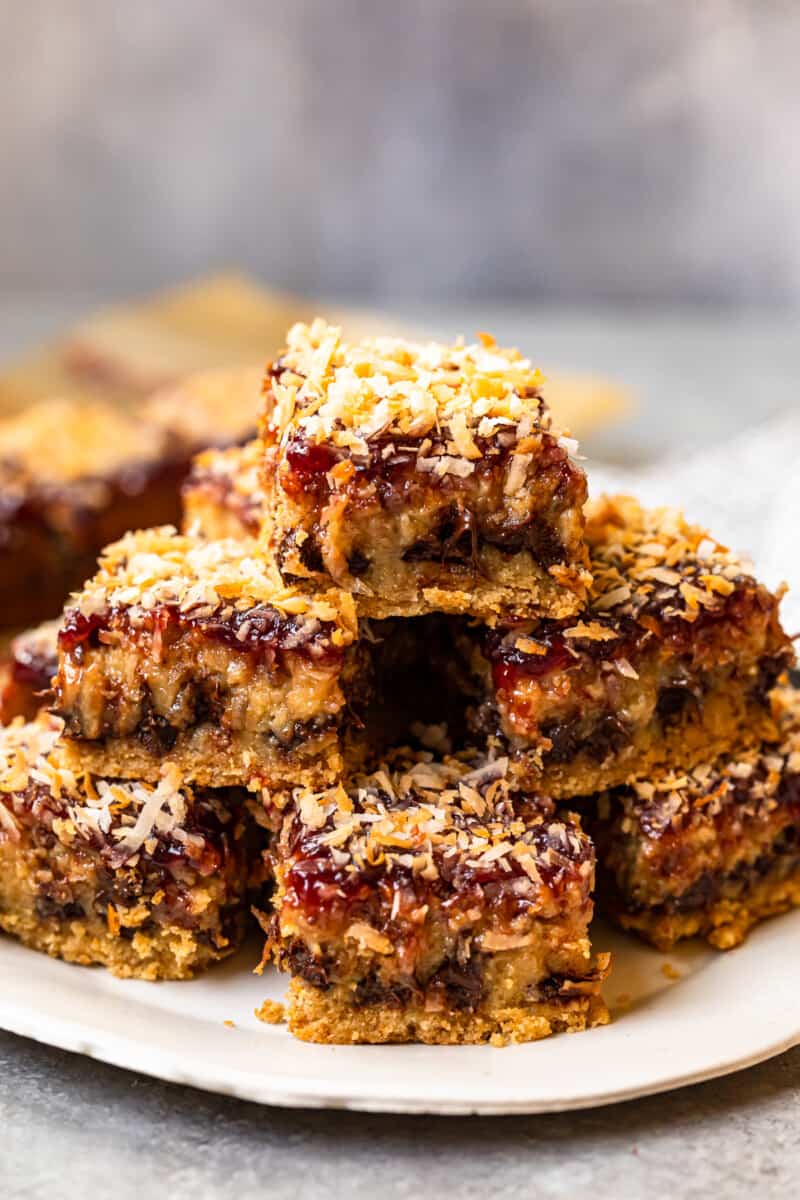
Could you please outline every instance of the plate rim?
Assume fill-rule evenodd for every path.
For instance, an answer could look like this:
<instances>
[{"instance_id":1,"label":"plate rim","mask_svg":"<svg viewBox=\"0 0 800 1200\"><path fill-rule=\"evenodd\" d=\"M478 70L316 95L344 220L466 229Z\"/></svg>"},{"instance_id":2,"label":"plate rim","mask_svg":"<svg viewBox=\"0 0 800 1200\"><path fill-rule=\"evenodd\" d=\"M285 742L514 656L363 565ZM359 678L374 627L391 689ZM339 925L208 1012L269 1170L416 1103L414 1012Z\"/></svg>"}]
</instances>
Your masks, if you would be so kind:
<instances>
[{"instance_id":1,"label":"plate rim","mask_svg":"<svg viewBox=\"0 0 800 1200\"><path fill-rule=\"evenodd\" d=\"M94 988L87 989L87 1012L98 1003L107 1007L110 1016L88 1026L88 1017L76 1018L62 1002L81 993L85 969L56 961L4 938L0 938L0 1015L0 1028L34 1041L167 1082L276 1107L406 1114L471 1115L529 1115L597 1108L662 1093L722 1077L761 1063L800 1044L800 1012L793 1000L793 984L800 982L800 970L786 969L786 950L800 930L800 910L760 927L741 950L709 956L705 963L717 969L717 986L733 988L730 1003L719 1009L708 1003L706 967L656 995L662 1014L647 1013L648 1000L610 1025L584 1033L575 1043L592 1038L588 1072L603 1061L602 1037L612 1035L617 1050L625 1045L629 1031L634 1040L643 1034L636 1022L660 1021L663 1038L653 1037L652 1077L644 1079L638 1063L625 1067L631 1081L608 1085L604 1079L589 1084L591 1091L576 1089L575 1057L571 1053L565 1082L573 1091L555 1088L551 1095L520 1093L520 1081L530 1064L535 1068L536 1047L556 1046L566 1034L534 1044L502 1047L314 1047L292 1041L284 1044L306 1056L296 1078L290 1076L292 1050L278 1050L278 1069L246 1069L225 1058L223 1035L212 1017L198 1010L197 1025L213 1029L206 1059L187 1052L194 1042L170 1042L177 1020L193 1019L185 1010L142 1003L136 990L153 986L133 980L133 992L99 968ZM428 1095L423 1087L414 1095L417 1067L411 1059L410 1072L393 1095L391 1071L340 1070L354 1049L363 1057L380 1049L396 1055L418 1052L492 1055L529 1054L528 1062L516 1060L505 1097L497 1092L506 1083L491 1070L504 1060L486 1057L485 1083L489 1094L482 1102L477 1094L481 1071L470 1057L465 1071L443 1072L453 1088L463 1081L466 1098L459 1097L445 1077ZM703 1060L706 1042L691 1029L682 1062L670 1069L675 1037L681 1038L687 1016L690 1021L698 996L717 1031ZM747 985L750 956L755 955L774 1008L760 1012L740 1038L737 1023L752 1012ZM62 974L60 1004L49 1007L39 997L53 967ZM267 1028L242 1027L247 1039L230 1057L248 1063L251 1038L268 1034ZM160 1012L164 1019L151 1039L141 1035L141 1022L156 1020ZM695 1069L688 1065L695 1044L701 1059ZM133 1033L122 1027L121 1017L133 1015ZM270 1041L262 1043L268 1060ZM542 1060L552 1066L550 1050ZM194 1029L187 1026L187 1039L194 1037ZM683 1003L668 1000L683 994Z\"/></svg>"},{"instance_id":2,"label":"plate rim","mask_svg":"<svg viewBox=\"0 0 800 1200\"><path fill-rule=\"evenodd\" d=\"M164 1082L267 1107L357 1112L376 1114L456 1116L509 1116L540 1115L596 1109L663 1094L728 1076L770 1060L800 1045L800 1030L759 1051L707 1068L643 1085L628 1087L591 1096L547 1101L510 1100L496 1103L464 1103L439 1100L435 1102L386 1099L356 1094L348 1095L326 1094L320 1089L290 1092L283 1085L265 1086L266 1079L255 1089L208 1078L188 1078L178 1069L143 1065L141 1059L135 1063L124 1054L108 1047L118 1039L105 1039L107 1046L90 1046L80 1037L41 1037L23 1021L7 1017L4 1007L0 1005L0 1029L44 1045ZM487 1047L487 1052L496 1049L513 1051L513 1047ZM120 1045L130 1045L130 1039L119 1037ZM238 1071L229 1078L237 1079Z\"/></svg>"}]
</instances>

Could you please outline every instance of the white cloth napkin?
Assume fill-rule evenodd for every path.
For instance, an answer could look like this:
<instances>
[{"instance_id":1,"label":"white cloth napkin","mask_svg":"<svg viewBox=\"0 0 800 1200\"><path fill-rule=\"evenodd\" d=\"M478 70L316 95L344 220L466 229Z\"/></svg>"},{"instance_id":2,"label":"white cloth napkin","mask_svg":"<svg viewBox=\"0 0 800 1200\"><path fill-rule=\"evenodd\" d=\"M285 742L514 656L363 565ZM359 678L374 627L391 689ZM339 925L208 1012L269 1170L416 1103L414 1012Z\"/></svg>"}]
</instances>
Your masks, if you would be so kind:
<instances>
[{"instance_id":1,"label":"white cloth napkin","mask_svg":"<svg viewBox=\"0 0 800 1200\"><path fill-rule=\"evenodd\" d=\"M737 435L734 439L678 458L671 457L646 468L620 468L589 461L585 463L592 496L604 491L633 493L647 505L671 505L682 508L690 520L705 525L717 539L752 558L760 578L772 588L785 581L790 589L782 608L783 623L789 635L800 634L800 410Z\"/></svg>"}]
</instances>

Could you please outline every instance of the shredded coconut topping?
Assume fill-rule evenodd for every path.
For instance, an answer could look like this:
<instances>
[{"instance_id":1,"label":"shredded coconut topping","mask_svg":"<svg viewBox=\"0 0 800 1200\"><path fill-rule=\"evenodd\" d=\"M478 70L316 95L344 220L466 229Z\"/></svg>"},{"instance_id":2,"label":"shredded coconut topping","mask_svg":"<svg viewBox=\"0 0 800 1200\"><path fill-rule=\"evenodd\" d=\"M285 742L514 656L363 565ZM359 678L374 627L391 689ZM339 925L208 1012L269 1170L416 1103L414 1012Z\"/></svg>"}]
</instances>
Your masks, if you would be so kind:
<instances>
[{"instance_id":1,"label":"shredded coconut topping","mask_svg":"<svg viewBox=\"0 0 800 1200\"><path fill-rule=\"evenodd\" d=\"M17 817L25 806L41 817L47 809L54 829L62 840L83 839L108 852L113 867L121 866L145 847L152 851L164 838L185 843L193 836L184 827L194 795L175 766L166 764L157 785L137 781L101 779L88 774L78 775L73 764L68 765L59 750L58 739L63 725L59 719L42 714L35 722L24 724L21 720L0 729L0 797L0 836L17 834Z\"/></svg>"},{"instance_id":2,"label":"shredded coconut topping","mask_svg":"<svg viewBox=\"0 0 800 1200\"><path fill-rule=\"evenodd\" d=\"M19 414L0 421L0 460L4 473L16 475L21 486L43 489L112 478L121 471L137 465L157 462L166 454L167 440L163 429L117 407L100 401L53 399L32 405Z\"/></svg>"},{"instance_id":3,"label":"shredded coconut topping","mask_svg":"<svg viewBox=\"0 0 800 1200\"><path fill-rule=\"evenodd\" d=\"M615 617L636 616L645 609L657 605L660 615L694 621L704 609L718 609L744 578L752 581L752 564L716 541L701 527L689 524L679 510L670 508L645 509L632 497L600 497L587 506L587 538L594 581L590 594L590 611Z\"/></svg>"},{"instance_id":4,"label":"shredded coconut topping","mask_svg":"<svg viewBox=\"0 0 800 1200\"><path fill-rule=\"evenodd\" d=\"M539 434L552 431L548 412L540 394L543 375L515 350L501 348L486 334L475 344L416 343L389 337L374 337L353 344L342 341L341 331L319 319L309 325L297 324L289 331L286 348L272 370L271 399L275 405L271 423L282 436L301 434L310 442L329 442L352 457L369 456L371 441L400 438L397 450L419 450L417 466L419 470L467 476L484 453L484 442L504 433L520 461L511 477L513 482L524 479L527 454L535 448ZM434 438L439 453L429 454Z\"/></svg>"},{"instance_id":5,"label":"shredded coconut topping","mask_svg":"<svg viewBox=\"0 0 800 1200\"><path fill-rule=\"evenodd\" d=\"M587 540L590 551L590 570L593 578L588 606L580 621L538 624L522 623L503 637L503 651L542 656L548 652L547 636L561 635L576 662L581 648L591 643L613 642L630 632L631 622L638 622L642 633L649 636L657 627L656 622L676 620L692 624L705 613L719 613L731 595L744 589L760 589L764 598L776 602L754 579L751 564L711 538L703 528L688 524L679 510L666 508L647 510L631 497L603 497L587 505ZM622 675L636 679L635 669L624 657L617 666Z\"/></svg>"},{"instance_id":6,"label":"shredded coconut topping","mask_svg":"<svg viewBox=\"0 0 800 1200\"><path fill-rule=\"evenodd\" d=\"M557 817L548 803L521 794L505 757L491 760L470 752L437 760L430 752L402 751L372 774L354 776L345 787L341 784L316 794L298 788L293 795L304 857L329 853L337 867L354 874L377 866L389 873L401 869L425 880L452 879L463 871L486 871L493 875L521 875L539 890L565 877L593 858L591 845L577 824Z\"/></svg>"},{"instance_id":7,"label":"shredded coconut topping","mask_svg":"<svg viewBox=\"0 0 800 1200\"><path fill-rule=\"evenodd\" d=\"M263 400L261 387L263 372L257 365L214 369L193 373L178 383L161 389L142 406L141 417L155 429L162 430L188 447L199 449L205 446L241 440L255 430Z\"/></svg>"},{"instance_id":8,"label":"shredded coconut topping","mask_svg":"<svg viewBox=\"0 0 800 1200\"><path fill-rule=\"evenodd\" d=\"M58 738L62 727L61 721L47 714L41 713L34 722L24 723L20 717L8 726L0 727L0 793L11 793L22 789L27 785L29 773L33 765L48 755Z\"/></svg>"},{"instance_id":9,"label":"shredded coconut topping","mask_svg":"<svg viewBox=\"0 0 800 1200\"><path fill-rule=\"evenodd\" d=\"M129 617L162 606L171 606L190 617L228 616L263 604L283 615L295 617L301 625L311 622L333 623L339 632L335 640L342 645L354 639L357 625L352 597L335 589L311 598L294 588L284 586L264 559L256 554L255 544L245 539L210 541L180 535L170 526L130 533L104 550L98 572L68 604L85 618L119 608L128 610Z\"/></svg>"},{"instance_id":10,"label":"shredded coconut topping","mask_svg":"<svg viewBox=\"0 0 800 1200\"><path fill-rule=\"evenodd\" d=\"M0 420L0 468L4 490L14 493L42 495L45 499L65 488L77 489L76 502L98 508L108 504L107 485L126 473L154 467L207 446L240 441L255 431L259 412L265 403L261 393L262 370L256 366L206 371L189 376L178 385L161 390L135 412L95 399L51 398L32 405L20 413Z\"/></svg>"}]
</instances>

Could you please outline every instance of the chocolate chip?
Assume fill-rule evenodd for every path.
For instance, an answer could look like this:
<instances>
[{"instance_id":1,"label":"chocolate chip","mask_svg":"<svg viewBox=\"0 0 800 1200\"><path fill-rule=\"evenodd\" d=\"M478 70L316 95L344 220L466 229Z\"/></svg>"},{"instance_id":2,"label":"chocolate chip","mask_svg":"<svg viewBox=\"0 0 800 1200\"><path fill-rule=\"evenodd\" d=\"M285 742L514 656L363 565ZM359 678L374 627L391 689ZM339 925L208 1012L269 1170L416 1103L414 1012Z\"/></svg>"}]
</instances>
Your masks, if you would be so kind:
<instances>
[{"instance_id":1,"label":"chocolate chip","mask_svg":"<svg viewBox=\"0 0 800 1200\"><path fill-rule=\"evenodd\" d=\"M552 742L551 748L546 753L546 758L549 763L568 763L580 753L584 753L597 762L604 762L611 754L618 753L628 743L630 736L628 728L615 714L605 714L588 733L583 730L583 718L578 718L573 721L546 725L542 727L542 734Z\"/></svg>"},{"instance_id":2,"label":"chocolate chip","mask_svg":"<svg viewBox=\"0 0 800 1200\"><path fill-rule=\"evenodd\" d=\"M418 540L405 550L402 557L404 561L431 561L468 564L474 565L477 559L477 532L474 516L469 510L460 505L453 504L444 509L439 515L435 524L424 537Z\"/></svg>"},{"instance_id":3,"label":"chocolate chip","mask_svg":"<svg viewBox=\"0 0 800 1200\"><path fill-rule=\"evenodd\" d=\"M331 971L332 963L325 957L315 957L301 940L293 939L286 948L282 949L280 955L282 969L288 970L293 976L301 978L320 990L327 990L332 986Z\"/></svg>"},{"instance_id":4,"label":"chocolate chip","mask_svg":"<svg viewBox=\"0 0 800 1200\"><path fill-rule=\"evenodd\" d=\"M370 558L363 554L360 550L357 549L352 552L348 561L348 568L351 575L356 578L363 576L367 571L371 564Z\"/></svg>"},{"instance_id":5,"label":"chocolate chip","mask_svg":"<svg viewBox=\"0 0 800 1200\"><path fill-rule=\"evenodd\" d=\"M372 971L357 983L354 994L354 1003L356 1007L364 1007L374 1004L384 1004L391 1008L402 1009L410 1003L414 995L414 990L411 986L399 983L389 985L382 983L376 972Z\"/></svg>"},{"instance_id":6,"label":"chocolate chip","mask_svg":"<svg viewBox=\"0 0 800 1200\"><path fill-rule=\"evenodd\" d=\"M472 955L463 966L451 958L441 966L428 982L428 989L432 990L443 989L446 995L447 1003L452 1007L459 1010L473 1010L479 1006L484 994L484 985L479 955Z\"/></svg>"},{"instance_id":7,"label":"chocolate chip","mask_svg":"<svg viewBox=\"0 0 800 1200\"><path fill-rule=\"evenodd\" d=\"M700 702L689 684L673 684L661 688L659 692L656 707L656 713L665 729L675 724L689 706Z\"/></svg>"}]
</instances>

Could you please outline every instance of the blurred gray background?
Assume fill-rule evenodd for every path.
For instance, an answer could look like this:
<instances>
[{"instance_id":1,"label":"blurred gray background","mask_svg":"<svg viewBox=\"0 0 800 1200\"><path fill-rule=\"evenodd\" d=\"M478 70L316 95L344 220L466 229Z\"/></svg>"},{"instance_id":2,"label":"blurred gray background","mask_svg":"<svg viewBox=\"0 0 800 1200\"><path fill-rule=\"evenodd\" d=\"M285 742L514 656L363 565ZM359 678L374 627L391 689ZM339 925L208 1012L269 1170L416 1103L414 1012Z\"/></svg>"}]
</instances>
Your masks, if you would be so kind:
<instances>
[{"instance_id":1,"label":"blurred gray background","mask_svg":"<svg viewBox=\"0 0 800 1200\"><path fill-rule=\"evenodd\" d=\"M675 304L792 307L800 300L800 5L789 0L264 0L0 0L0 285L5 289L90 289L121 296L233 263L283 287L378 302L500 299L552 303Z\"/></svg>"}]
</instances>

